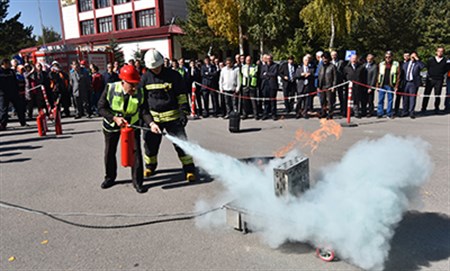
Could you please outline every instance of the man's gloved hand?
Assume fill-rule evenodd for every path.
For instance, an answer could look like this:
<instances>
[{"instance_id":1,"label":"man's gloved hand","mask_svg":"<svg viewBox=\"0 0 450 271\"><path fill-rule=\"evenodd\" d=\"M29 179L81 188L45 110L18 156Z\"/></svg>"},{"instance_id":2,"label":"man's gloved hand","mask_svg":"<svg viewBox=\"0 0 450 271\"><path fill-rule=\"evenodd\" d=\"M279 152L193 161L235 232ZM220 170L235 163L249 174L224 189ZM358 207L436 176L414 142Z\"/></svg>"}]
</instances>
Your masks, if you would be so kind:
<instances>
[{"instance_id":1,"label":"man's gloved hand","mask_svg":"<svg viewBox=\"0 0 450 271\"><path fill-rule=\"evenodd\" d=\"M187 125L188 120L187 116L184 112L180 112L180 116L179 120L181 125L184 127Z\"/></svg>"}]
</instances>

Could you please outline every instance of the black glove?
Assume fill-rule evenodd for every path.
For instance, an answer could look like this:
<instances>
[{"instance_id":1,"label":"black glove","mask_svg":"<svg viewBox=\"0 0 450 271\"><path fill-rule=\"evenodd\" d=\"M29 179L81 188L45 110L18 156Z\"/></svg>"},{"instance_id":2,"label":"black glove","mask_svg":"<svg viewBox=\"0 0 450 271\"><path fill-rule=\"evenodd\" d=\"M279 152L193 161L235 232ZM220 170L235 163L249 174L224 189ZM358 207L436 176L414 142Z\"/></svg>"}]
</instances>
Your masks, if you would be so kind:
<instances>
[{"instance_id":1,"label":"black glove","mask_svg":"<svg viewBox=\"0 0 450 271\"><path fill-rule=\"evenodd\" d=\"M181 126L185 127L187 125L188 119L185 113L181 112L180 115L179 121L180 121Z\"/></svg>"}]
</instances>

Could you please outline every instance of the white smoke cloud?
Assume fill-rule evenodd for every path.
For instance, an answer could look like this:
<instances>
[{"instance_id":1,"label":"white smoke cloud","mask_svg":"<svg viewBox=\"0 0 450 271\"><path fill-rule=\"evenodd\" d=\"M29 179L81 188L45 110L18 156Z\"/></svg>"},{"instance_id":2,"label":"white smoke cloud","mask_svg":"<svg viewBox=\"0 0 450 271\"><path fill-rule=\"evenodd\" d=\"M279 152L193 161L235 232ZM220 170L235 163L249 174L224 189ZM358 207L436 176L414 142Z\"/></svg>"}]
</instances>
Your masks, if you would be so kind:
<instances>
[{"instance_id":1,"label":"white smoke cloud","mask_svg":"<svg viewBox=\"0 0 450 271\"><path fill-rule=\"evenodd\" d=\"M277 247L287 241L307 242L319 247L328 247L334 249L339 257L367 270L382 270L390 249L390 241L393 236L395 228L418 194L420 186L428 179L432 170L432 163L428 153L429 145L421 139L413 138L404 138L388 135L376 140L364 140L356 144L346 153L341 162L323 169L323 174L316 184L299 198L288 200L274 196L273 179L273 168L298 154L293 152L283 159L275 159L263 168L250 164L243 163L236 159L220 153L211 152L197 145L169 136L167 137L195 158L196 163L223 184L226 189L220 199L238 199L242 207L255 217L250 223L250 227L261 233L267 243L272 247ZM198 226L217 225L224 215L216 215L202 218L196 222ZM204 202L198 204L199 208L209 208L208 204Z\"/></svg>"}]
</instances>

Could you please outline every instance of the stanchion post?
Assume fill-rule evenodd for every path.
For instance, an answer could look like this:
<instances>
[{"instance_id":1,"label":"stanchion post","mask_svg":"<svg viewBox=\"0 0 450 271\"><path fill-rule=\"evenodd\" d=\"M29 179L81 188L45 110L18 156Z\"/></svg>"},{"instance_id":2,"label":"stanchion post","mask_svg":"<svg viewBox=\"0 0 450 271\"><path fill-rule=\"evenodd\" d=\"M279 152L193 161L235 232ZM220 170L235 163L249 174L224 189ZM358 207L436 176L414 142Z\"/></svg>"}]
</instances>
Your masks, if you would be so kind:
<instances>
[{"instance_id":1,"label":"stanchion post","mask_svg":"<svg viewBox=\"0 0 450 271\"><path fill-rule=\"evenodd\" d=\"M198 119L199 118L197 114L196 113L196 104L195 106L196 98L196 84L194 81L192 84L191 102L191 118L196 119Z\"/></svg>"},{"instance_id":2,"label":"stanchion post","mask_svg":"<svg viewBox=\"0 0 450 271\"><path fill-rule=\"evenodd\" d=\"M359 126L355 123L352 123L351 120L351 109L353 105L352 90L353 92L353 82L351 81L349 81L348 89L347 110L347 115L346 122L341 124L342 127L356 127Z\"/></svg>"}]
</instances>

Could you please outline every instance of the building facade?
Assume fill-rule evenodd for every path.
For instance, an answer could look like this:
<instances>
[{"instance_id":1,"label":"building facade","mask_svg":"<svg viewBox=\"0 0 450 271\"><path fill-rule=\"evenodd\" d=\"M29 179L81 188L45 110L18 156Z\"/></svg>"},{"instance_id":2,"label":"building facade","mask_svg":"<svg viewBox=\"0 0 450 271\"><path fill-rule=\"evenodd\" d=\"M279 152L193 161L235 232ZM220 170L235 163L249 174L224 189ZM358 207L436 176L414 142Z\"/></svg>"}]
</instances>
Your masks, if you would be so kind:
<instances>
[{"instance_id":1,"label":"building facade","mask_svg":"<svg viewBox=\"0 0 450 271\"><path fill-rule=\"evenodd\" d=\"M132 59L138 50L141 54L152 48L158 49L166 58L179 58L182 54L181 46L177 40L177 36L183 34L181 28L174 24L175 18L185 18L187 12L186 1L180 0L60 0L59 2L63 41L64 45L76 46L81 50L104 51L113 38L118 44L123 53L125 61Z\"/></svg>"}]
</instances>

